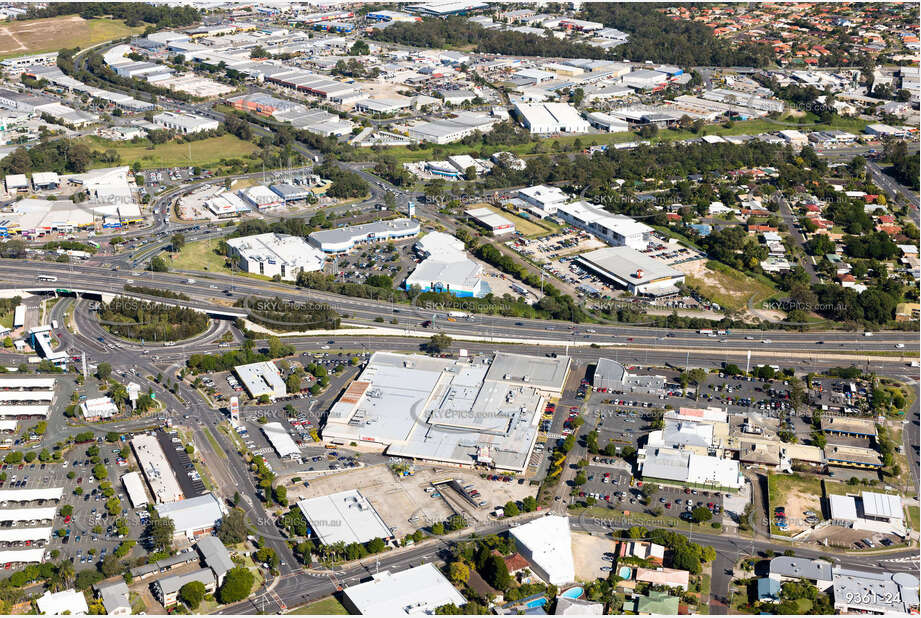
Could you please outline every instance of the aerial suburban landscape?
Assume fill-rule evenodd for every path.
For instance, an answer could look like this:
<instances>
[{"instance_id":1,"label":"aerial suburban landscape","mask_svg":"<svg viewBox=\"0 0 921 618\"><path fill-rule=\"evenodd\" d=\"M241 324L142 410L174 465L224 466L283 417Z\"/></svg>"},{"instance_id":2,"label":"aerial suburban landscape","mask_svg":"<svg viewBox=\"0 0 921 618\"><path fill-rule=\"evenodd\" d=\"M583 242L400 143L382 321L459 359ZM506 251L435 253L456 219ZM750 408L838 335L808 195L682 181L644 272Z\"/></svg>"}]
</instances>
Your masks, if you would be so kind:
<instances>
[{"instance_id":1,"label":"aerial suburban landscape","mask_svg":"<svg viewBox=\"0 0 921 618\"><path fill-rule=\"evenodd\" d=\"M919 615L919 318L919 94L919 4L909 3L381 2L0 2L0 614L570 615Z\"/></svg>"}]
</instances>

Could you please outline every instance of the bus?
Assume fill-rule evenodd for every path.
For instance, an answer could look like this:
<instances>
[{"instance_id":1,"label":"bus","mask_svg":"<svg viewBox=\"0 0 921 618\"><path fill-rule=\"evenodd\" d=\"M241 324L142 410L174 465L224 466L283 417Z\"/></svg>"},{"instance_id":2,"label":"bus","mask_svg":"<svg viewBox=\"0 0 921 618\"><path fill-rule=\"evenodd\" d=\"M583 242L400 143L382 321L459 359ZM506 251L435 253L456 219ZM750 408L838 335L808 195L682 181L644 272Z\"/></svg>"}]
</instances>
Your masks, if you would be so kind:
<instances>
[{"instance_id":1,"label":"bus","mask_svg":"<svg viewBox=\"0 0 921 618\"><path fill-rule=\"evenodd\" d=\"M40 281L52 282L56 282L57 281L57 277L56 276L48 275L39 275L35 278Z\"/></svg>"}]
</instances>

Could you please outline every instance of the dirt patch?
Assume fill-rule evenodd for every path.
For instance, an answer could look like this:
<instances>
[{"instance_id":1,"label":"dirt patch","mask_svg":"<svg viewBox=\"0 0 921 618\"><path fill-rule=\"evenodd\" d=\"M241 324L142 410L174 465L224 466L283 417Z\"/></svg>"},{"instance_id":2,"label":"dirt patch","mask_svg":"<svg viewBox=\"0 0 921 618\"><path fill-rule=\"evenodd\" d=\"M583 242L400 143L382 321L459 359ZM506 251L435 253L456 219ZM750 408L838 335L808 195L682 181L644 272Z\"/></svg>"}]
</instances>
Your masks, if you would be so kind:
<instances>
[{"instance_id":1,"label":"dirt patch","mask_svg":"<svg viewBox=\"0 0 921 618\"><path fill-rule=\"evenodd\" d=\"M601 556L606 552L614 552L617 546L617 542L607 538L583 533L572 533L572 549L574 561L576 579L582 581L592 581L599 578L606 578L609 573L601 570L603 566L611 567L613 562L604 560Z\"/></svg>"}]
</instances>

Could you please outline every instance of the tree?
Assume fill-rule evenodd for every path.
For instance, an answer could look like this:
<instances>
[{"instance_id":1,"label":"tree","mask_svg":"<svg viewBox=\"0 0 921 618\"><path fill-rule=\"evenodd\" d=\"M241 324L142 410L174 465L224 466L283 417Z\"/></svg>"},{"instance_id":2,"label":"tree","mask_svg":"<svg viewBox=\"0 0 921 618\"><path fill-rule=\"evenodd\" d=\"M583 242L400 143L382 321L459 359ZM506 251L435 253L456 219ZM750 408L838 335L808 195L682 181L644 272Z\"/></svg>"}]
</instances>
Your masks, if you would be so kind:
<instances>
[{"instance_id":1,"label":"tree","mask_svg":"<svg viewBox=\"0 0 921 618\"><path fill-rule=\"evenodd\" d=\"M97 366L96 377L100 380L107 380L111 376L112 370L111 364L107 362L100 362Z\"/></svg>"},{"instance_id":2,"label":"tree","mask_svg":"<svg viewBox=\"0 0 921 618\"><path fill-rule=\"evenodd\" d=\"M710 510L703 506L699 506L694 508L691 513L693 520L697 523L708 521L712 519L712 514Z\"/></svg>"},{"instance_id":3,"label":"tree","mask_svg":"<svg viewBox=\"0 0 921 618\"><path fill-rule=\"evenodd\" d=\"M432 335L429 341L426 345L426 350L432 353L437 354L441 353L450 348L453 342L451 338L443 333L437 333L439 334Z\"/></svg>"},{"instance_id":4,"label":"tree","mask_svg":"<svg viewBox=\"0 0 921 618\"><path fill-rule=\"evenodd\" d=\"M179 599L193 610L197 609L199 605L204 598L205 594L205 587L203 583L199 581L192 581L182 586L179 591Z\"/></svg>"},{"instance_id":5,"label":"tree","mask_svg":"<svg viewBox=\"0 0 921 618\"><path fill-rule=\"evenodd\" d=\"M227 516L222 519L217 535L219 540L225 545L233 545L241 542L247 537L247 531L243 509L233 508Z\"/></svg>"},{"instance_id":6,"label":"tree","mask_svg":"<svg viewBox=\"0 0 921 618\"><path fill-rule=\"evenodd\" d=\"M254 575L250 570L244 567L236 567L231 569L226 573L224 581L218 592L218 598L221 603L227 604L236 602L245 599L251 592L254 582Z\"/></svg>"},{"instance_id":7,"label":"tree","mask_svg":"<svg viewBox=\"0 0 921 618\"><path fill-rule=\"evenodd\" d=\"M171 238L171 250L175 253L181 251L184 247L186 243L184 234L180 233L175 233Z\"/></svg>"},{"instance_id":8,"label":"tree","mask_svg":"<svg viewBox=\"0 0 921 618\"><path fill-rule=\"evenodd\" d=\"M676 549L673 556L673 567L677 569L685 570L695 574L699 573L701 570L700 556L695 546L689 544L685 544Z\"/></svg>"},{"instance_id":9,"label":"tree","mask_svg":"<svg viewBox=\"0 0 921 618\"><path fill-rule=\"evenodd\" d=\"M158 551L167 552L171 550L173 537L175 530L175 524L172 519L160 517L154 514L151 518L148 524L147 533L154 547Z\"/></svg>"},{"instance_id":10,"label":"tree","mask_svg":"<svg viewBox=\"0 0 921 618\"><path fill-rule=\"evenodd\" d=\"M491 554L486 560L482 572L483 578L494 588L501 591L506 591L511 586L512 580L504 560L501 556Z\"/></svg>"},{"instance_id":11,"label":"tree","mask_svg":"<svg viewBox=\"0 0 921 618\"><path fill-rule=\"evenodd\" d=\"M109 554L104 558L100 564L100 570L105 577L111 577L117 574L121 571L121 565L117 556L113 554Z\"/></svg>"},{"instance_id":12,"label":"tree","mask_svg":"<svg viewBox=\"0 0 921 618\"><path fill-rule=\"evenodd\" d=\"M467 583L470 573L469 567L464 562L456 561L449 564L449 579L456 585L462 585Z\"/></svg>"},{"instance_id":13,"label":"tree","mask_svg":"<svg viewBox=\"0 0 921 618\"><path fill-rule=\"evenodd\" d=\"M148 266L148 270L155 272L167 272L169 269L167 264L165 260L160 256L154 256L151 260Z\"/></svg>"},{"instance_id":14,"label":"tree","mask_svg":"<svg viewBox=\"0 0 921 618\"><path fill-rule=\"evenodd\" d=\"M513 517L519 515L520 511L514 501L509 501L504 505L503 510L505 516L509 517Z\"/></svg>"}]
</instances>

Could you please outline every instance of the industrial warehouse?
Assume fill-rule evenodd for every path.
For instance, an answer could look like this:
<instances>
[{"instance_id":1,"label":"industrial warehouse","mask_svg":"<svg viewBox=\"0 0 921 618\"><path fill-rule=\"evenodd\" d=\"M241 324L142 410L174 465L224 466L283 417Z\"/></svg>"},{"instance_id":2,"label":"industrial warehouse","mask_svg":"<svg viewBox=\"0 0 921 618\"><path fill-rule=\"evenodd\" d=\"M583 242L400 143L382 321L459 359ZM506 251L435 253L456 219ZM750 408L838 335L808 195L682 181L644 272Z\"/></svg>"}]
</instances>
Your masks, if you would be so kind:
<instances>
[{"instance_id":1,"label":"industrial warehouse","mask_svg":"<svg viewBox=\"0 0 921 618\"><path fill-rule=\"evenodd\" d=\"M359 244L403 239L413 237L420 233L420 223L416 220L404 218L385 220L335 229L317 231L310 234L308 238L311 244L326 253L346 253Z\"/></svg>"},{"instance_id":2,"label":"industrial warehouse","mask_svg":"<svg viewBox=\"0 0 921 618\"><path fill-rule=\"evenodd\" d=\"M678 293L677 286L685 282L685 274L678 270L627 246L617 246L599 249L582 255L576 260L579 265L603 278L635 294L661 297Z\"/></svg>"},{"instance_id":3,"label":"industrial warehouse","mask_svg":"<svg viewBox=\"0 0 921 618\"><path fill-rule=\"evenodd\" d=\"M377 447L391 455L421 460L470 466L479 465L519 472L525 470L536 439L539 418L548 399L561 394L572 360L566 356L551 358L498 353L493 357L464 358L457 360L377 352L371 358L366 368L330 410L322 435L325 441L337 444L356 442Z\"/></svg>"},{"instance_id":4,"label":"industrial warehouse","mask_svg":"<svg viewBox=\"0 0 921 618\"><path fill-rule=\"evenodd\" d=\"M226 241L241 270L270 277L279 276L282 280L295 281L300 272L312 272L322 269L325 259L323 254L299 237L269 232L269 233L230 239Z\"/></svg>"}]
</instances>

